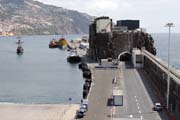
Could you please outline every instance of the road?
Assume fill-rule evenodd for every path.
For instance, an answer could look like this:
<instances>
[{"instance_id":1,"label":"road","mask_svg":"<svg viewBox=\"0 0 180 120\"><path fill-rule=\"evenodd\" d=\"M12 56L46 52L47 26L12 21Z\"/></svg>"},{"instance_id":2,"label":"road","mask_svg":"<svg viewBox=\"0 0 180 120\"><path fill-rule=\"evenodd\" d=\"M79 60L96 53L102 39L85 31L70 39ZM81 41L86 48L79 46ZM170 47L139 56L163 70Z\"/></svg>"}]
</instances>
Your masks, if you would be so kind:
<instances>
[{"instance_id":1,"label":"road","mask_svg":"<svg viewBox=\"0 0 180 120\"><path fill-rule=\"evenodd\" d=\"M122 69L124 77L124 91L125 93L124 98L125 103L123 107L117 108L116 113L117 117L120 118L137 118L141 120L168 120L167 116L165 111L157 112L153 111L152 109L155 102L159 102L159 101L155 95L154 92L155 92L151 87L147 81L148 81L147 75L146 74L143 69L135 69L129 64L122 64Z\"/></svg>"},{"instance_id":2,"label":"road","mask_svg":"<svg viewBox=\"0 0 180 120\"><path fill-rule=\"evenodd\" d=\"M113 115L114 119L113 120L163 120L168 120L167 116L165 111L157 112L156 112L152 110L153 104L155 102L159 102L154 93L155 92L151 87L147 81L148 81L148 79L146 73L141 69L135 69L129 64L121 63L121 70L114 70L106 69L96 70L98 69L93 70L93 74L94 80L92 88L90 92L89 98L89 108L88 112L84 116L83 120L112 120L112 112L113 110ZM119 80L118 84L123 88L124 94L124 105L122 106L117 106L115 107L111 106L112 88L113 88L112 79L115 76L119 76Z\"/></svg>"},{"instance_id":3,"label":"road","mask_svg":"<svg viewBox=\"0 0 180 120\"><path fill-rule=\"evenodd\" d=\"M92 84L94 84L90 92L89 99L89 109L85 116L84 116L83 120L109 120L110 116L111 107L110 103L112 94L112 78L116 75L114 74L118 74L118 70L114 70L96 69L94 70L93 71L93 79L94 79Z\"/></svg>"}]
</instances>

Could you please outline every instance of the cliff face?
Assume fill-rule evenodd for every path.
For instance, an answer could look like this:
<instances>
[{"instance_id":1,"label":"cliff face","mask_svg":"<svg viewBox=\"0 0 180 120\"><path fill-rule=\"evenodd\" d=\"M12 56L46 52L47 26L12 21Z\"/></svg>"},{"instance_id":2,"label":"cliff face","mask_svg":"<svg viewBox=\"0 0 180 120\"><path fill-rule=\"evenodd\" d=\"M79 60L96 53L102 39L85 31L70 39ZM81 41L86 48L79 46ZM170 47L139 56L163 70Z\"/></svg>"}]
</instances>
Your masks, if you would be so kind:
<instances>
[{"instance_id":1,"label":"cliff face","mask_svg":"<svg viewBox=\"0 0 180 120\"><path fill-rule=\"evenodd\" d=\"M11 31L17 34L67 34L84 33L88 33L88 29L90 21L94 18L86 14L75 11L64 9L64 8L47 5L44 4L36 1L30 0L0 0L0 22L1 26L0 31Z\"/></svg>"}]
</instances>

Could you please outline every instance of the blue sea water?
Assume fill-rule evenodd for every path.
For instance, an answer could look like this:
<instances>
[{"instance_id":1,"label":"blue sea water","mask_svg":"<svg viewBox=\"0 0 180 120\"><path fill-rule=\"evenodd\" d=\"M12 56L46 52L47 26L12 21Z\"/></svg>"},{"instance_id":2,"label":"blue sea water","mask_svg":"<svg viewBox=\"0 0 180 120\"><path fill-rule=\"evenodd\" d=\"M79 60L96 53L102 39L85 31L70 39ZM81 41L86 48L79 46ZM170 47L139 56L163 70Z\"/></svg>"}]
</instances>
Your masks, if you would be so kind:
<instances>
[{"instance_id":1,"label":"blue sea water","mask_svg":"<svg viewBox=\"0 0 180 120\"><path fill-rule=\"evenodd\" d=\"M52 104L63 103L69 103L68 99L72 97L72 103L79 103L82 96L82 88L84 81L82 77L82 72L78 69L78 65L74 65L67 63L66 58L68 56L68 52L63 50L55 49L49 49L48 46L49 41L53 38L59 38L62 36L57 36L51 35L47 36L22 36L24 52L24 54L20 56L16 54L17 43L16 45L17 37L0 37L0 102L17 103L48 103ZM151 34L154 39L154 43L157 50L157 56L164 60L167 60L168 40L168 34ZM180 34L172 34L171 39L171 60L170 64L179 69L180 69ZM83 35L69 35L64 37L69 40L76 38L79 38Z\"/></svg>"},{"instance_id":2,"label":"blue sea water","mask_svg":"<svg viewBox=\"0 0 180 120\"><path fill-rule=\"evenodd\" d=\"M180 51L180 33L171 33L170 46L170 62L171 66L172 66L177 69L180 69L180 53L179 55ZM168 57L168 35L170 34L163 33L159 34L161 33L157 34L151 34L154 40L154 44L157 51L157 56L162 59L162 60L167 61Z\"/></svg>"},{"instance_id":3,"label":"blue sea water","mask_svg":"<svg viewBox=\"0 0 180 120\"><path fill-rule=\"evenodd\" d=\"M50 36L22 36L24 52L21 56L16 54L17 43L16 45L17 37L0 37L0 102L17 103L56 103L54 104L61 103L69 103L68 99L72 97L72 103L79 103L82 96L82 88L84 81L82 77L82 72L78 68L78 64L74 65L70 64L66 61L67 56L69 55L67 51L65 51L58 49L49 49L48 45L50 40L55 37L56 38L60 38L61 36L48 35ZM64 37L69 40L82 37L80 35L69 35Z\"/></svg>"}]
</instances>

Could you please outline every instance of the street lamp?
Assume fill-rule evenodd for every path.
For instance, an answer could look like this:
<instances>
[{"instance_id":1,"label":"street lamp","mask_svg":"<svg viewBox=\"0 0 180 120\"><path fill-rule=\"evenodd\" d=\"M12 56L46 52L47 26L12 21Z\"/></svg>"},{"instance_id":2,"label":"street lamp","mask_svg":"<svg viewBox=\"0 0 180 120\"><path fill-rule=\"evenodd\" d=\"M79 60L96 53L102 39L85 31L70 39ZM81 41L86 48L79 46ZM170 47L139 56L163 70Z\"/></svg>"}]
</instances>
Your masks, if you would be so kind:
<instances>
[{"instance_id":1,"label":"street lamp","mask_svg":"<svg viewBox=\"0 0 180 120\"><path fill-rule=\"evenodd\" d=\"M170 68L169 70L170 62L170 39L171 35L170 37L171 27L174 27L174 24L172 23L168 23L164 26L169 28L169 33L168 46L168 73L167 86L167 100L166 103L167 101L166 107L168 110L169 106L169 98L170 84Z\"/></svg>"}]
</instances>

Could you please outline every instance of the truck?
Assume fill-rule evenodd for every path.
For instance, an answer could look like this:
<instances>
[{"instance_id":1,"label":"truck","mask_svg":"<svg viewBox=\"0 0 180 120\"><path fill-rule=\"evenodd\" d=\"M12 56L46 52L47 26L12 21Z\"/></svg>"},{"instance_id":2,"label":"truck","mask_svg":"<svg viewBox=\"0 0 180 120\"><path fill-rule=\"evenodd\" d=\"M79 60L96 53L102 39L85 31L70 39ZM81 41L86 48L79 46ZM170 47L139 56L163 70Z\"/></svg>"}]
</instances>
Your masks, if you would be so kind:
<instances>
[{"instance_id":1,"label":"truck","mask_svg":"<svg viewBox=\"0 0 180 120\"><path fill-rule=\"evenodd\" d=\"M116 106L123 106L123 91L121 90L114 89L113 92L113 105Z\"/></svg>"}]
</instances>

